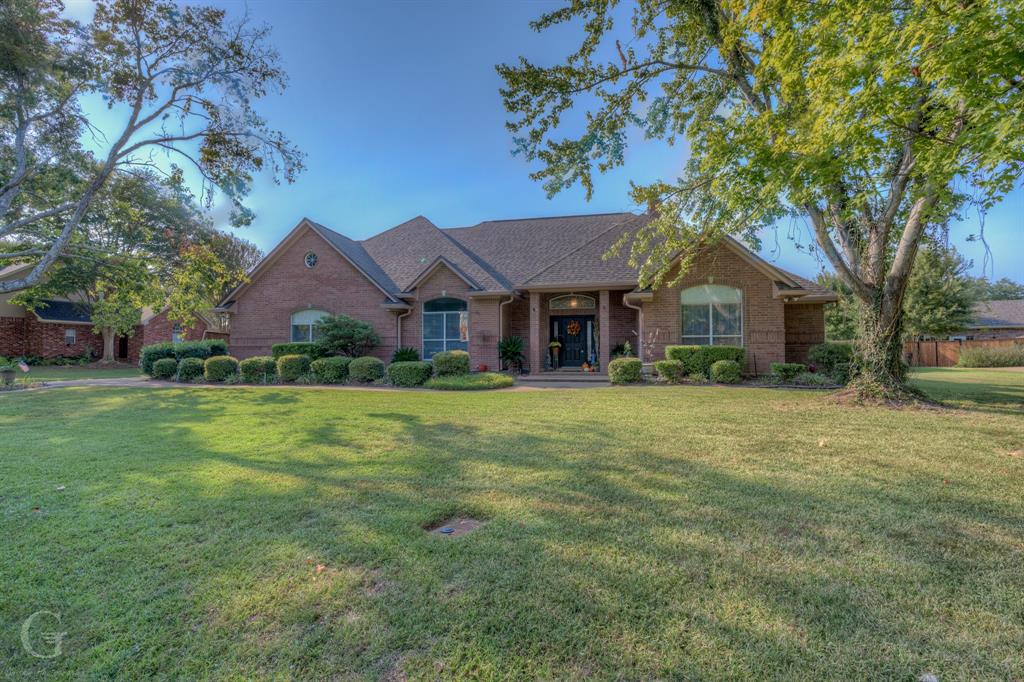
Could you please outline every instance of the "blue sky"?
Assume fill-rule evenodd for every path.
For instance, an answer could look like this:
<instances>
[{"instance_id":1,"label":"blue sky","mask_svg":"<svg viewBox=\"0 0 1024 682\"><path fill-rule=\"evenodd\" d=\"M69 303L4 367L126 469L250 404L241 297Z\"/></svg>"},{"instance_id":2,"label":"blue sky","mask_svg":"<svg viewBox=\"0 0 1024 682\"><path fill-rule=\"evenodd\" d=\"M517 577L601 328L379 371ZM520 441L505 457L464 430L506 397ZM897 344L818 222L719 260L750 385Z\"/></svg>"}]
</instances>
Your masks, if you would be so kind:
<instances>
[{"instance_id":1,"label":"blue sky","mask_svg":"<svg viewBox=\"0 0 1024 682\"><path fill-rule=\"evenodd\" d=\"M441 227L468 225L488 219L635 210L628 196L629 182L674 177L685 161L686 147L636 141L627 154L627 165L596 179L594 198L588 203L579 187L548 199L539 183L529 180L530 165L512 154L494 65L524 56L545 64L563 57L579 42L580 30L572 26L537 35L527 23L556 2L342 2L311 0L252 0L219 3L236 15L247 10L254 20L269 24L291 81L286 94L261 100L257 108L307 154L307 169L294 185L278 185L261 178L248 204L258 213L254 224L236 232L268 251L304 215L355 238L364 238L422 213ZM985 217L985 234L992 253L984 273L1024 281L1024 191L1019 189ZM814 241L803 221L787 221L763 236L763 256L803 275L812 276L822 268L821 260L805 250ZM951 240L974 264L974 274L981 274L986 252L980 243L966 240L980 230L978 217L972 212L951 229ZM92 100L86 108L104 130L115 127L118 115ZM92 13L87 0L66 0L68 12L85 21Z\"/></svg>"}]
</instances>

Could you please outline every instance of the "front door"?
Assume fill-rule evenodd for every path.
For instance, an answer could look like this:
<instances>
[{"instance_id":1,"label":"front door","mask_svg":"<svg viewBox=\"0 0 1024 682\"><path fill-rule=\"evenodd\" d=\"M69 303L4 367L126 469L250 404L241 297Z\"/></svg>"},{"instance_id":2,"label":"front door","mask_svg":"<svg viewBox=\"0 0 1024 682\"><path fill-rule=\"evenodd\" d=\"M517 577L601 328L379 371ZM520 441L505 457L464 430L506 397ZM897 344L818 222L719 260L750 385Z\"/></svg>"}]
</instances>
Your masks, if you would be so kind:
<instances>
[{"instance_id":1,"label":"front door","mask_svg":"<svg viewBox=\"0 0 1024 682\"><path fill-rule=\"evenodd\" d=\"M129 350L129 340L127 336L120 336L119 339L118 358L124 360L128 360Z\"/></svg>"},{"instance_id":2,"label":"front door","mask_svg":"<svg viewBox=\"0 0 1024 682\"><path fill-rule=\"evenodd\" d=\"M592 335L594 316L561 316L552 318L552 323L553 340L559 341L562 345L559 352L559 365L565 367L578 367L588 360L593 349L592 342Z\"/></svg>"}]
</instances>

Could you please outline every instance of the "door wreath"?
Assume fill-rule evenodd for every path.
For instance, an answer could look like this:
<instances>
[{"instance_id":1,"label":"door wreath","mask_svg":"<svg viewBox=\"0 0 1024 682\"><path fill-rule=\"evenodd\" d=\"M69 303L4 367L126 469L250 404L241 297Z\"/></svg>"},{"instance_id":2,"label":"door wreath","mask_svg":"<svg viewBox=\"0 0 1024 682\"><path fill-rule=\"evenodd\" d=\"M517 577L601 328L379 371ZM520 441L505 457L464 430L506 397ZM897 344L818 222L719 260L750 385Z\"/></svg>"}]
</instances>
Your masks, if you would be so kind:
<instances>
[{"instance_id":1,"label":"door wreath","mask_svg":"<svg viewBox=\"0 0 1024 682\"><path fill-rule=\"evenodd\" d=\"M581 328L579 321L574 320L569 322L566 329L568 334L571 336L576 336L580 334Z\"/></svg>"}]
</instances>

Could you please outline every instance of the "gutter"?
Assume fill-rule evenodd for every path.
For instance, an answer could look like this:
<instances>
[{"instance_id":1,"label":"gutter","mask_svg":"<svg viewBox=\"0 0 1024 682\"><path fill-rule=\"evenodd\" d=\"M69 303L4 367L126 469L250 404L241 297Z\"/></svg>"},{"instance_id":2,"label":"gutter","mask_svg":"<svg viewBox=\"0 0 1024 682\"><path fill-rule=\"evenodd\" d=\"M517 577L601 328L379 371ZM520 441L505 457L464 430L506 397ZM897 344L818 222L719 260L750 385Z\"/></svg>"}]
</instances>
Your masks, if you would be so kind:
<instances>
[{"instance_id":1,"label":"gutter","mask_svg":"<svg viewBox=\"0 0 1024 682\"><path fill-rule=\"evenodd\" d=\"M405 313L396 316L396 350L402 347L402 319L412 313L413 308L409 307Z\"/></svg>"},{"instance_id":2,"label":"gutter","mask_svg":"<svg viewBox=\"0 0 1024 682\"><path fill-rule=\"evenodd\" d=\"M507 305L511 303L515 298L515 294L510 294L508 300L499 303L499 343L503 337L504 339L503 318L503 308Z\"/></svg>"},{"instance_id":3,"label":"gutter","mask_svg":"<svg viewBox=\"0 0 1024 682\"><path fill-rule=\"evenodd\" d=\"M629 300L631 293L625 293L622 298L622 303L627 307L638 311L638 331L637 356L643 364L644 340L644 318L642 305L635 305L630 303Z\"/></svg>"}]
</instances>

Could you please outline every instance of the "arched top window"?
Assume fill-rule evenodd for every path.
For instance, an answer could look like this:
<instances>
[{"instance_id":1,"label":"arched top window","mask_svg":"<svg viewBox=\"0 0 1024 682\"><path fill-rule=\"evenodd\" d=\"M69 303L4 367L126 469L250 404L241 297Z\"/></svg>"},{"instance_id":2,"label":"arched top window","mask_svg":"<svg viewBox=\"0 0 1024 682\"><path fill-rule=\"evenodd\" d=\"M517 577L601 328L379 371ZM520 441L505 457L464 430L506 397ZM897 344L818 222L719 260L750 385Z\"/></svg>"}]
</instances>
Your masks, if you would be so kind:
<instances>
[{"instance_id":1,"label":"arched top window","mask_svg":"<svg viewBox=\"0 0 1024 682\"><path fill-rule=\"evenodd\" d=\"M297 312L291 315L291 342L310 342L316 340L315 327L316 323L322 318L331 314L323 310L309 309Z\"/></svg>"},{"instance_id":2,"label":"arched top window","mask_svg":"<svg viewBox=\"0 0 1024 682\"><path fill-rule=\"evenodd\" d=\"M454 350L468 350L468 329L469 321L467 303L461 299L449 298L439 298L424 302L423 307L422 342L422 357L428 361L438 352Z\"/></svg>"},{"instance_id":3,"label":"arched top window","mask_svg":"<svg viewBox=\"0 0 1024 682\"><path fill-rule=\"evenodd\" d=\"M596 307L596 301L593 297L586 295L568 294L555 297L549 300L548 306L550 310L564 310L587 309L592 309Z\"/></svg>"},{"instance_id":4,"label":"arched top window","mask_svg":"<svg viewBox=\"0 0 1024 682\"><path fill-rule=\"evenodd\" d=\"M739 346L743 344L743 331L742 292L738 289L726 286L709 284L686 289L681 294L682 324L682 343L697 345L734 345Z\"/></svg>"}]
</instances>

